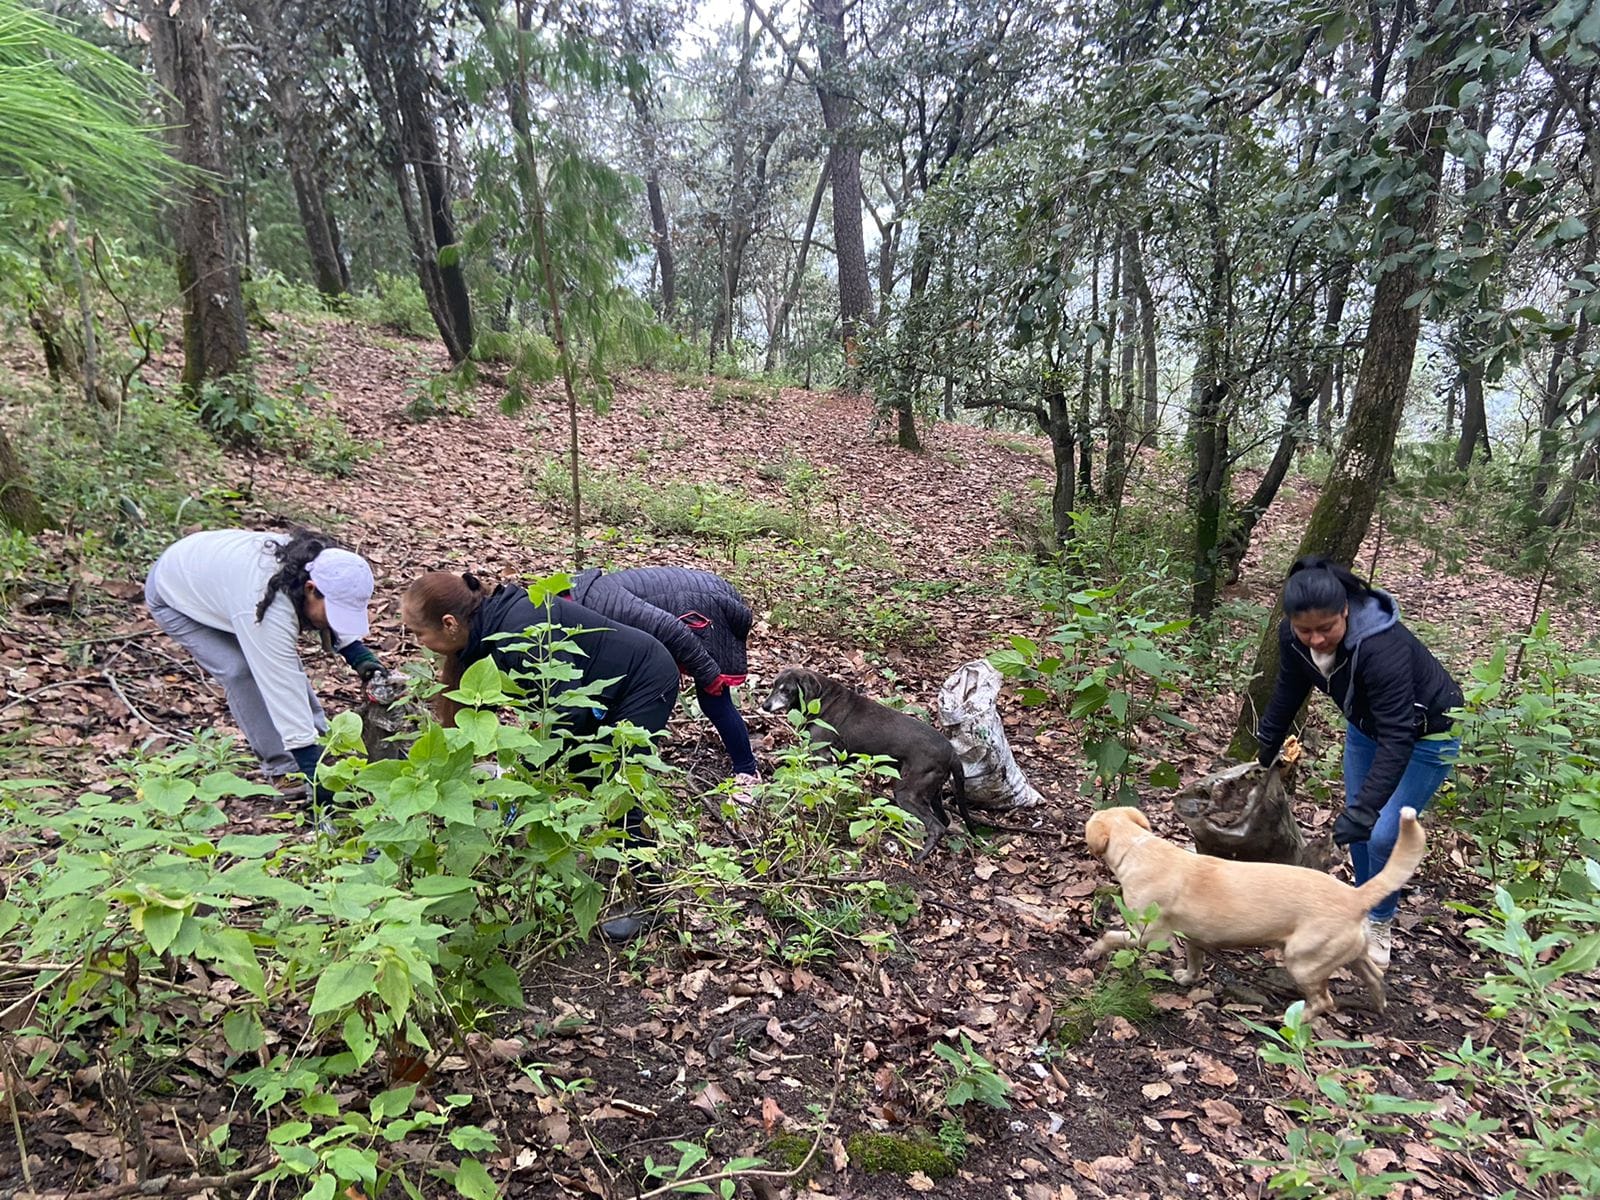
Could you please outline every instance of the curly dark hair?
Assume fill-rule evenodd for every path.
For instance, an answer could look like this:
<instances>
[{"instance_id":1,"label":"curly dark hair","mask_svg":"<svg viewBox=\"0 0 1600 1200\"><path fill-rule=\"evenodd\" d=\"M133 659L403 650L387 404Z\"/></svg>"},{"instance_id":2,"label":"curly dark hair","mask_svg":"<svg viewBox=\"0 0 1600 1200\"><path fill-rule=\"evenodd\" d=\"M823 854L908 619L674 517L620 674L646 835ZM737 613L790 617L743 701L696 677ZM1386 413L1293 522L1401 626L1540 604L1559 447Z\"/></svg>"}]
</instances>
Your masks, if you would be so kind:
<instances>
[{"instance_id":1,"label":"curly dark hair","mask_svg":"<svg viewBox=\"0 0 1600 1200\"><path fill-rule=\"evenodd\" d=\"M305 609L305 584L309 578L309 565L327 548L349 549L340 541L320 532L303 528L294 528L287 540L272 549L280 568L269 578L263 597L256 607L256 621L261 622L276 596L281 593L287 596L293 606L302 629L310 628Z\"/></svg>"}]
</instances>

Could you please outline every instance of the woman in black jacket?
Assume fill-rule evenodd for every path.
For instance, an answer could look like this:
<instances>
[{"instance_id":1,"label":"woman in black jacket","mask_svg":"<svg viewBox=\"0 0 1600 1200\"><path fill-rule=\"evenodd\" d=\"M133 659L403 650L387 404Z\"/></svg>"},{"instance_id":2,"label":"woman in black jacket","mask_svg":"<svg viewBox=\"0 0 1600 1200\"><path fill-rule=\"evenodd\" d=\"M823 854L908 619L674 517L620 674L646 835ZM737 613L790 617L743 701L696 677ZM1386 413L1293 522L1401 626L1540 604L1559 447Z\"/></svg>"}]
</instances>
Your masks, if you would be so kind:
<instances>
[{"instance_id":1,"label":"woman in black jacket","mask_svg":"<svg viewBox=\"0 0 1600 1200\"><path fill-rule=\"evenodd\" d=\"M552 596L535 605L524 587L506 583L491 593L471 573L428 572L411 584L402 601L402 620L425 648L441 655L441 682L453 691L469 666L488 656L506 673L527 670L530 652L513 637L495 638L496 634L518 634L530 628L549 625L579 631L566 635L582 652L560 651L551 657L574 665L578 677L549 684L552 698L581 685L607 679L593 703L568 707L561 718L564 729L586 737L603 725L627 721L657 734L665 728L678 694L678 673L670 654L656 639L564 598ZM435 702L435 712L442 724L451 725L460 706L442 692Z\"/></svg>"},{"instance_id":2,"label":"woman in black jacket","mask_svg":"<svg viewBox=\"0 0 1600 1200\"><path fill-rule=\"evenodd\" d=\"M521 648L515 635L535 627L554 626L574 632L564 635L582 652L558 651L550 656L575 668L576 679L548 682L550 700L584 684L607 681L589 701L564 707L561 727L580 737L590 736L603 725L628 721L655 734L665 729L679 693L678 671L671 656L657 639L562 597L549 597L536 605L524 587L507 584L490 593L471 573L429 572L412 583L402 599L402 621L425 648L441 656L440 678L447 692L456 689L468 667L488 656L507 674L529 669L531 649ZM601 934L611 941L628 941L643 930L646 918L632 910L600 924ZM623 820L629 845L646 843L640 810L632 808ZM442 692L434 704L440 723L453 726L460 705ZM634 873L643 892L649 884L642 871Z\"/></svg>"},{"instance_id":3,"label":"woman in black jacket","mask_svg":"<svg viewBox=\"0 0 1600 1200\"><path fill-rule=\"evenodd\" d=\"M1331 695L1348 721L1343 770L1347 805L1334 826L1335 843L1349 848L1357 885L1381 872L1395 846L1402 807L1423 811L1447 776L1459 750L1450 713L1464 702L1460 688L1437 660L1400 621L1398 605L1387 592L1370 586L1344 566L1310 555L1292 565L1282 596L1286 615L1279 629L1280 663L1273 696L1258 726L1261 764L1271 765L1312 688ZM1386 898L1369 913L1369 955L1380 970L1388 967L1398 892Z\"/></svg>"},{"instance_id":4,"label":"woman in black jacket","mask_svg":"<svg viewBox=\"0 0 1600 1200\"><path fill-rule=\"evenodd\" d=\"M734 780L746 789L760 780L747 727L734 704L732 689L745 683L748 667L746 643L753 620L752 612L732 584L711 572L679 567L645 567L607 573L597 569L585 570L575 577L571 593L574 601L607 617L650 634L667 648L680 671L694 680L698 705L720 734L730 758Z\"/></svg>"}]
</instances>

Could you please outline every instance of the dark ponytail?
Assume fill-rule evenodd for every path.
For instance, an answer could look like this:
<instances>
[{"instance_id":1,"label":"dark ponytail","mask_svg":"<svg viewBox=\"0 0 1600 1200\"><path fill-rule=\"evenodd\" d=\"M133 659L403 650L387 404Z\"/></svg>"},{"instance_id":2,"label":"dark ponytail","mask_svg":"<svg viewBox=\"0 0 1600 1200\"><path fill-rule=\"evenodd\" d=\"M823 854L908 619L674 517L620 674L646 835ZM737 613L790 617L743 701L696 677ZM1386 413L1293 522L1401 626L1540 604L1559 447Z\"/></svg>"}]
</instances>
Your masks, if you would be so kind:
<instances>
[{"instance_id":1,"label":"dark ponytail","mask_svg":"<svg viewBox=\"0 0 1600 1200\"><path fill-rule=\"evenodd\" d=\"M1317 555L1308 555L1299 559L1291 566L1283 591L1284 610L1291 618L1307 612L1338 613L1345 610L1350 602L1371 594L1372 590L1368 582L1355 575L1348 567Z\"/></svg>"},{"instance_id":2,"label":"dark ponytail","mask_svg":"<svg viewBox=\"0 0 1600 1200\"><path fill-rule=\"evenodd\" d=\"M302 629L308 627L305 605L305 584L309 579L309 565L327 548L345 548L336 539L309 529L295 528L287 541L272 546L272 552L280 567L269 579L263 596L256 608L256 619L259 624L278 594L286 595L293 606Z\"/></svg>"}]
</instances>

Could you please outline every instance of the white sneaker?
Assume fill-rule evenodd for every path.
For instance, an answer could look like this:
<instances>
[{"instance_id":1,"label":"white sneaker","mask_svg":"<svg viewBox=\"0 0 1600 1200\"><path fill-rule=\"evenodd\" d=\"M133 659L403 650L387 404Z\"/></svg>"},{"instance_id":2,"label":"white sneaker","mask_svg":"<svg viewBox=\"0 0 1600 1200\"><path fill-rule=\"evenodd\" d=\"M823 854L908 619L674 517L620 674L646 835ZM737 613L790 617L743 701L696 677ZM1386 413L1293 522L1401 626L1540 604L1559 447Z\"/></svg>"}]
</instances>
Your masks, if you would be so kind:
<instances>
[{"instance_id":1,"label":"white sneaker","mask_svg":"<svg viewBox=\"0 0 1600 1200\"><path fill-rule=\"evenodd\" d=\"M733 803L740 808L747 808L752 806L755 801L753 789L762 783L761 775L754 773L738 773L733 776L734 788L730 791L729 796Z\"/></svg>"},{"instance_id":2,"label":"white sneaker","mask_svg":"<svg viewBox=\"0 0 1600 1200\"><path fill-rule=\"evenodd\" d=\"M1394 923L1392 918L1385 921L1374 921L1369 917L1367 923L1368 958L1381 974L1385 972L1390 964L1393 941Z\"/></svg>"}]
</instances>

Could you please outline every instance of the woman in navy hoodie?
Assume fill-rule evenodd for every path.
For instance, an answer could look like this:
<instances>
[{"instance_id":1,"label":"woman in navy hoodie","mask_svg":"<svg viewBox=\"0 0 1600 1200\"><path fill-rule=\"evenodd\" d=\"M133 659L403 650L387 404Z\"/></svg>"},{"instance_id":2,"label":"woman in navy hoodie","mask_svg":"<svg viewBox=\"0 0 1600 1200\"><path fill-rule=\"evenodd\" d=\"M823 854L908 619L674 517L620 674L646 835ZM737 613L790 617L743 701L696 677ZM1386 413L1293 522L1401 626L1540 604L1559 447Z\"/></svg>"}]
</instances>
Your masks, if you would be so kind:
<instances>
[{"instance_id":1,"label":"woman in navy hoodie","mask_svg":"<svg viewBox=\"0 0 1600 1200\"><path fill-rule=\"evenodd\" d=\"M746 643L754 619L751 610L731 583L712 572L680 567L642 567L613 572L591 569L580 572L573 581L572 600L609 618L650 634L667 648L680 671L693 680L700 709L717 730L728 753L739 797L748 802L750 787L760 781L748 729L735 704L731 690L746 681L748 666Z\"/></svg>"},{"instance_id":2,"label":"woman in navy hoodie","mask_svg":"<svg viewBox=\"0 0 1600 1200\"><path fill-rule=\"evenodd\" d=\"M1382 871L1397 840L1401 808L1423 810L1445 780L1460 748L1450 713L1464 702L1460 686L1401 621L1394 597L1354 575L1349 569L1318 556L1306 556L1292 565L1283 592L1285 618L1280 627L1280 663L1273 695L1257 732L1262 766L1273 763L1302 705L1313 688L1331 695L1348 721L1344 760L1346 806L1334 825L1334 842L1350 849L1356 884L1362 884ZM1369 955L1380 971L1389 965L1398 892L1385 898L1369 914Z\"/></svg>"}]
</instances>

